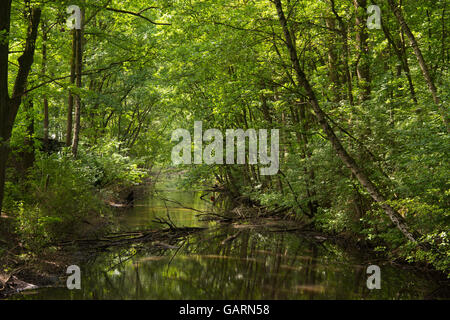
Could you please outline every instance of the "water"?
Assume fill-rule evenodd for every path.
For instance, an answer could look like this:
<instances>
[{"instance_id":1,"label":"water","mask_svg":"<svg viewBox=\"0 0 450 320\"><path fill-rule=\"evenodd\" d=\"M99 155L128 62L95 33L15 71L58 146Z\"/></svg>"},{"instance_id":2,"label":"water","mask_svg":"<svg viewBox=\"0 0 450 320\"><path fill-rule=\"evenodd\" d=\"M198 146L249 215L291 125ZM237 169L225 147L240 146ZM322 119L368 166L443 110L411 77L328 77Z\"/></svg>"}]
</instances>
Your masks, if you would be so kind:
<instances>
[{"instance_id":1,"label":"water","mask_svg":"<svg viewBox=\"0 0 450 320\"><path fill-rule=\"evenodd\" d=\"M205 231L193 235L177 244L178 248L156 250L145 244L119 248L100 254L81 267L82 275L81 290L69 290L65 288L45 288L14 296L13 299L240 299L412 299L439 298L437 283L427 275L408 268L392 265L387 262L346 250L330 242L319 242L309 236L298 233L275 232L262 228L238 228L199 221L195 211L181 208L177 204L149 196L124 213L117 221L118 230L131 230L163 227L152 221L157 217L167 217L167 210L176 226L209 227ZM182 203L186 206L200 210L212 210L211 204L200 199L200 194L195 192L184 192L166 188L159 195ZM371 263L381 266L381 290L368 290L366 284L366 269ZM237 235L233 242L224 240Z\"/></svg>"}]
</instances>

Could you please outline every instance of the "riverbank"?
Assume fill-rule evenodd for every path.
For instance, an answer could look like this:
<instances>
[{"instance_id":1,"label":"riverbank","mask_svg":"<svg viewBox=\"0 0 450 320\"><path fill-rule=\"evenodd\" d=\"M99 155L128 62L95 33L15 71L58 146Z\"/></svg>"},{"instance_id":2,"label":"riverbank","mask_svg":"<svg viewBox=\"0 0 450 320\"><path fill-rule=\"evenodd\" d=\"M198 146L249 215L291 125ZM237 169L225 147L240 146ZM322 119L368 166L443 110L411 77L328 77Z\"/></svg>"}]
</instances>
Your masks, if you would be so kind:
<instances>
[{"instance_id":1,"label":"riverbank","mask_svg":"<svg viewBox=\"0 0 450 320\"><path fill-rule=\"evenodd\" d=\"M5 250L2 254L2 272L0 272L0 299L7 298L12 295L26 291L50 287L65 287L67 277L66 270L69 265L81 265L94 258L102 252L134 244L150 246L155 249L171 249L181 239L193 233L203 230L202 228L168 228L160 230L145 230L126 232L111 232L98 237L91 237L71 240L53 245L41 251L39 255L34 254L22 247L20 243Z\"/></svg>"},{"instance_id":2,"label":"riverbank","mask_svg":"<svg viewBox=\"0 0 450 320\"><path fill-rule=\"evenodd\" d=\"M97 191L91 196L100 199L104 208L99 213L84 215L82 219L78 221L75 229L70 229L70 233L58 235L57 240L43 240L24 243L19 232L20 228L19 213L13 213L7 215L3 213L0 217L0 240L3 244L0 251L0 299L9 297L15 293L47 287L65 287L67 267L74 264L80 264L90 258L90 254L82 251L75 247L61 244L66 239L98 239L114 231L112 217L122 214L123 210L131 206L133 201L143 195L143 190L149 188L152 184L151 179L145 179L142 183L133 187L118 187L109 188L108 192ZM131 192L133 199L126 198Z\"/></svg>"},{"instance_id":3,"label":"riverbank","mask_svg":"<svg viewBox=\"0 0 450 320\"><path fill-rule=\"evenodd\" d=\"M404 256L400 254L400 249L392 250L379 250L380 247L388 248L390 244L377 241L372 241L358 234L349 232L328 232L317 227L315 221L304 216L298 217L293 209L288 207L278 207L269 209L246 197L242 197L235 201L229 210L223 214L200 214L202 219L217 221L221 223L227 223L239 228L269 227L269 229L274 228L273 232L300 232L306 235L311 235L312 240L316 239L320 242L326 240L334 243L345 249L356 250L368 256L374 256L387 261L400 267L414 269L426 273L447 287L446 295L450 295L450 274L441 270L437 270L432 264L421 261L408 261Z\"/></svg>"}]
</instances>

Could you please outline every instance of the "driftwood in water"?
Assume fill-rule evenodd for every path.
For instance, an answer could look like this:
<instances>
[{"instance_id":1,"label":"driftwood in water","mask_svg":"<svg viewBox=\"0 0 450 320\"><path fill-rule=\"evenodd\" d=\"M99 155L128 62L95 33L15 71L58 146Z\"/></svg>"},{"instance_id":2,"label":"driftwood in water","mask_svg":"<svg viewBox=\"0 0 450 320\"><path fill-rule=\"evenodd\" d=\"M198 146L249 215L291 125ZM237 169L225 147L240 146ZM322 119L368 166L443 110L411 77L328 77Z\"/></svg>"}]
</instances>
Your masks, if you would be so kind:
<instances>
[{"instance_id":1,"label":"driftwood in water","mask_svg":"<svg viewBox=\"0 0 450 320\"><path fill-rule=\"evenodd\" d=\"M79 239L63 242L58 244L59 246L64 247L75 245L86 250L102 250L111 247L127 245L134 243L146 243L150 242L168 248L174 243L191 234L197 232L204 230L204 228L190 228L184 227L182 228L172 228L160 230L146 230L126 232L115 233L96 239Z\"/></svg>"},{"instance_id":2,"label":"driftwood in water","mask_svg":"<svg viewBox=\"0 0 450 320\"><path fill-rule=\"evenodd\" d=\"M221 242L222 245L226 245L224 244L231 242L237 238L242 232L242 230L240 230L235 234L230 236Z\"/></svg>"},{"instance_id":3,"label":"driftwood in water","mask_svg":"<svg viewBox=\"0 0 450 320\"><path fill-rule=\"evenodd\" d=\"M129 204L117 203L109 201L105 203L111 207L116 208L130 208L131 206Z\"/></svg>"},{"instance_id":4,"label":"driftwood in water","mask_svg":"<svg viewBox=\"0 0 450 320\"><path fill-rule=\"evenodd\" d=\"M177 204L178 205L182 208L187 209L198 212L205 213L204 211L190 207L188 207L182 204L181 202L174 200L163 197L158 196L157 198L165 202L165 201Z\"/></svg>"},{"instance_id":5,"label":"driftwood in water","mask_svg":"<svg viewBox=\"0 0 450 320\"><path fill-rule=\"evenodd\" d=\"M232 210L222 214L207 212L209 213L197 214L196 216L201 218L201 220L206 221L231 222L242 220L249 220L259 218L278 217L286 218L290 213L291 208L287 207L281 207L271 210L263 206L255 206L251 207L243 206L237 206Z\"/></svg>"}]
</instances>

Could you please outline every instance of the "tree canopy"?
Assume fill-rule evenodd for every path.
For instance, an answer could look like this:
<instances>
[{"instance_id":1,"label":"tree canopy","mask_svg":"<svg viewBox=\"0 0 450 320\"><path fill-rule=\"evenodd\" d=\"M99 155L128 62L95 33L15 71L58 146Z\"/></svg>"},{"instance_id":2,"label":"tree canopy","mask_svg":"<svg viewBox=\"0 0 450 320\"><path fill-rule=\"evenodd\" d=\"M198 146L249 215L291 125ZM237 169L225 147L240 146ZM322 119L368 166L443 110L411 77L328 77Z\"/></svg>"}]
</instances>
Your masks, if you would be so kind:
<instances>
[{"instance_id":1,"label":"tree canopy","mask_svg":"<svg viewBox=\"0 0 450 320\"><path fill-rule=\"evenodd\" d=\"M449 89L448 3L444 0L352 0L191 0L121 1L117 0L15 1L7 0L0 9L0 205L5 212L21 212L23 206L33 208L36 215L53 226L55 221L71 219L84 210L73 207L63 212L49 201L77 199L86 205L86 210L100 210L90 190L114 192L112 186L137 183L153 168L171 167L172 132L180 127L193 132L195 121L202 121L203 129L279 129L279 172L275 175L260 175L261 164L196 164L181 166L185 185L220 184L236 198L243 197L270 208L288 208L300 219L310 222L318 229L372 241L379 249L398 248L407 259L429 262L439 269L448 271L449 259ZM80 7L81 28L71 30L67 24L69 5ZM367 11L372 4L380 8L380 26L370 29L367 23L376 11Z\"/></svg>"}]
</instances>

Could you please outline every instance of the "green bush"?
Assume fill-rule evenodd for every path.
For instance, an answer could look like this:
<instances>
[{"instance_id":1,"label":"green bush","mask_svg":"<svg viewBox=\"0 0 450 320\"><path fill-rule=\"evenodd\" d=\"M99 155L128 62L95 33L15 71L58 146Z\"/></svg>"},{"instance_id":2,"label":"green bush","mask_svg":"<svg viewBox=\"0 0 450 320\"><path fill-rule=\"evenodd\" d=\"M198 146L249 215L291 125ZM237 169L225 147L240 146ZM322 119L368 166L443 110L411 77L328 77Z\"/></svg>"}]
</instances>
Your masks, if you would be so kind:
<instances>
[{"instance_id":1,"label":"green bush","mask_svg":"<svg viewBox=\"0 0 450 320\"><path fill-rule=\"evenodd\" d=\"M23 197L17 201L17 231L30 246L37 246L47 242L62 239L77 232L83 220L90 216L98 216L104 213L106 209L99 198L93 185L91 172L84 167L80 167L78 161L73 161L69 156L59 155L40 155L29 173L27 183L23 185Z\"/></svg>"},{"instance_id":2,"label":"green bush","mask_svg":"<svg viewBox=\"0 0 450 320\"><path fill-rule=\"evenodd\" d=\"M35 251L49 243L72 237L76 237L82 234L87 222L106 216L110 211L105 205L102 197L104 189L117 190L141 182L146 173L144 169L140 169L138 160L131 161L128 157L117 152L117 144L111 143L103 144L101 148L81 148L77 160L71 156L69 150L64 150L57 154L50 155L38 153L34 165L29 171L25 181L18 184L7 184L5 202L10 210L17 215L16 231L26 246Z\"/></svg>"},{"instance_id":3,"label":"green bush","mask_svg":"<svg viewBox=\"0 0 450 320\"><path fill-rule=\"evenodd\" d=\"M143 178L147 177L147 171L143 167L145 162L138 158L132 158L123 154L128 150L122 150L119 153L120 147L120 143L113 140L101 142L98 146L80 150L78 161L80 166L84 168L91 181L91 183L99 188L106 188L114 186L125 187L141 183Z\"/></svg>"}]
</instances>

